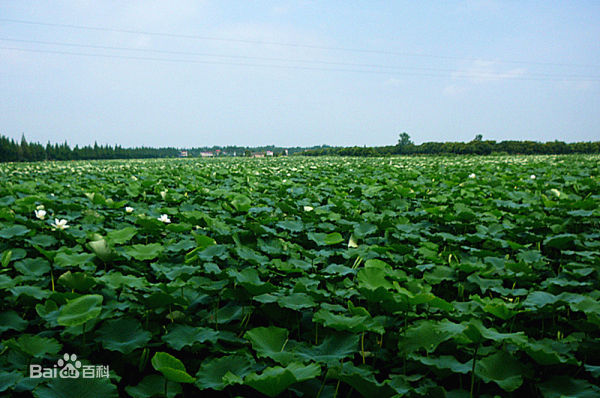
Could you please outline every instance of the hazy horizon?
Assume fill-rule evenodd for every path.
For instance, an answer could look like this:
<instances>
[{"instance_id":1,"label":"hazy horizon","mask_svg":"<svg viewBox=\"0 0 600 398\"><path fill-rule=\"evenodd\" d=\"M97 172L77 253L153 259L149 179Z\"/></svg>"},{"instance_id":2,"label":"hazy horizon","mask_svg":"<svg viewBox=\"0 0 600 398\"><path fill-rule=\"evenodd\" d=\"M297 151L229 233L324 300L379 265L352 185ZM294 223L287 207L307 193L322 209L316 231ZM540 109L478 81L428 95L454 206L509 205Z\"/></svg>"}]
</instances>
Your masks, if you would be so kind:
<instances>
[{"instance_id":1,"label":"hazy horizon","mask_svg":"<svg viewBox=\"0 0 600 398\"><path fill-rule=\"evenodd\" d=\"M97 144L182 148L224 146L380 146L396 144L400 132L407 132L415 143L434 141L471 141L478 133L488 140L593 141L600 139L598 112L600 108L600 3L591 1L568 2L519 2L476 0L429 4L406 2L384 3L293 1L239 3L230 1L120 2L63 1L47 3L0 1L0 134L19 140L23 133L29 142L65 142L80 146Z\"/></svg>"}]
</instances>

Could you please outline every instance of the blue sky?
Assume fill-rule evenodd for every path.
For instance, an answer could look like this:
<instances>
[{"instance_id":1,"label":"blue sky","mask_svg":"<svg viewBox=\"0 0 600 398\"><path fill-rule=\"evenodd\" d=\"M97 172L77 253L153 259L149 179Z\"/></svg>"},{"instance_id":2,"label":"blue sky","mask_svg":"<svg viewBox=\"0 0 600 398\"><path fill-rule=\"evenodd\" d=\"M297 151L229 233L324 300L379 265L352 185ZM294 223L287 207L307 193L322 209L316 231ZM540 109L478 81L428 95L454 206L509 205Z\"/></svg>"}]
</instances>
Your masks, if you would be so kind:
<instances>
[{"instance_id":1,"label":"blue sky","mask_svg":"<svg viewBox=\"0 0 600 398\"><path fill-rule=\"evenodd\" d=\"M428 141L469 141L477 134L499 141L509 139L581 141L600 140L600 1L505 1L483 0L421 2L407 1L120 1L0 1L0 133L18 139L24 132L29 141L49 141L83 145L93 142L137 146L279 145L283 146L340 145L394 145L400 132L406 131L416 143Z\"/></svg>"}]
</instances>

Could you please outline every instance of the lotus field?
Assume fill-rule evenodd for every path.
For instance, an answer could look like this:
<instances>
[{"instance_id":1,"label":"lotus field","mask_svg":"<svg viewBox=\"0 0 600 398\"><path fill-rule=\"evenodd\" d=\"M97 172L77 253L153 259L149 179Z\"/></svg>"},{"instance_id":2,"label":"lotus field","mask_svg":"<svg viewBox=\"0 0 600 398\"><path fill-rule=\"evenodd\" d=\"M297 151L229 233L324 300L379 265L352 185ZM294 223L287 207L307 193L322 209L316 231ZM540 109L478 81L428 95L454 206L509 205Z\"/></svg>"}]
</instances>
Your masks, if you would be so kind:
<instances>
[{"instance_id":1,"label":"lotus field","mask_svg":"<svg viewBox=\"0 0 600 398\"><path fill-rule=\"evenodd\" d=\"M304 397L600 397L600 156L491 156L465 157L189 159L0 164L0 395L10 397L187 397L233 396Z\"/></svg>"}]
</instances>

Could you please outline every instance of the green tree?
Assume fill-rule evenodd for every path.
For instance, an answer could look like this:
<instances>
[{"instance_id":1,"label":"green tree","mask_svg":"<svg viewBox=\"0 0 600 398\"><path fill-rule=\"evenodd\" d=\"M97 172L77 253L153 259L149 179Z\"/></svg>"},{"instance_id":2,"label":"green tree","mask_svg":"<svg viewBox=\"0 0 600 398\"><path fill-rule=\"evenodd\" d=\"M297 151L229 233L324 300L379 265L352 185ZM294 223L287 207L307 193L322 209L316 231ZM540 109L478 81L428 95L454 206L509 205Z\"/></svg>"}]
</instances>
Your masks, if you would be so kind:
<instances>
[{"instance_id":1,"label":"green tree","mask_svg":"<svg viewBox=\"0 0 600 398\"><path fill-rule=\"evenodd\" d=\"M399 135L398 146L403 147L405 147L409 145L413 145L413 143L410 138L409 134L408 134L405 132L404 132Z\"/></svg>"}]
</instances>

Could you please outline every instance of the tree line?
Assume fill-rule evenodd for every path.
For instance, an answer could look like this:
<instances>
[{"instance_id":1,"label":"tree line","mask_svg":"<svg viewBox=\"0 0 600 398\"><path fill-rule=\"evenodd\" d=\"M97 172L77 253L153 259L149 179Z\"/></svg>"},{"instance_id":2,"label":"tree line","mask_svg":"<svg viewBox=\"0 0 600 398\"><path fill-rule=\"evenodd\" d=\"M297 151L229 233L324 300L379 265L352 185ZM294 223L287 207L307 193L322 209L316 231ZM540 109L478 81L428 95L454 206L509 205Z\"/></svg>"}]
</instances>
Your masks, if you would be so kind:
<instances>
[{"instance_id":1,"label":"tree line","mask_svg":"<svg viewBox=\"0 0 600 398\"><path fill-rule=\"evenodd\" d=\"M0 162L40 161L47 160L79 160L112 159L171 158L180 156L182 150L187 151L189 157L199 157L201 152L212 152L221 156L249 156L253 153L271 151L277 154L283 154L286 148L289 155L298 154L310 156L374 156L442 154L468 154L477 155L500 154L569 154L574 153L583 154L600 153L600 141L568 143L560 141L539 142L533 141L503 141L483 140L481 135L477 135L474 140L467 142L426 142L418 145L413 143L407 133L402 133L396 145L373 147L335 147L324 145L307 148L301 147L278 147L273 145L258 147L230 146L222 146L182 149L172 147L158 148L145 147L125 148L118 145L94 145L70 147L67 142L42 145L38 143L28 143L24 135L19 142L0 134Z\"/></svg>"},{"instance_id":2,"label":"tree line","mask_svg":"<svg viewBox=\"0 0 600 398\"><path fill-rule=\"evenodd\" d=\"M483 140L482 135L477 135L471 142L427 142L417 145L413 143L407 133L402 133L396 145L376 147L332 147L311 149L304 151L302 155L313 156L378 156L401 155L448 154L466 155L513 154L586 154L600 153L600 141L568 143L560 141L539 142L533 141L521 141L511 140L498 142L491 140Z\"/></svg>"},{"instance_id":3,"label":"tree line","mask_svg":"<svg viewBox=\"0 0 600 398\"><path fill-rule=\"evenodd\" d=\"M29 143L23 134L19 142L0 134L0 162L10 162L56 160L84 160L109 159L171 158L179 157L182 151L186 151L188 157L199 157L201 152L212 152L216 155L225 156L249 156L257 152L271 151L278 154L282 154L286 148L290 155L309 149L315 149L328 148L324 146L307 148L301 147L295 147L285 148L272 145L259 147L229 146L219 146L181 149L172 147L158 148L145 147L125 148L118 145L111 146L94 144L80 147L76 145L72 147L66 142L60 144L56 143L52 144L48 142L45 146L39 143Z\"/></svg>"}]
</instances>

